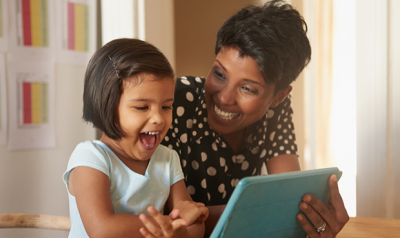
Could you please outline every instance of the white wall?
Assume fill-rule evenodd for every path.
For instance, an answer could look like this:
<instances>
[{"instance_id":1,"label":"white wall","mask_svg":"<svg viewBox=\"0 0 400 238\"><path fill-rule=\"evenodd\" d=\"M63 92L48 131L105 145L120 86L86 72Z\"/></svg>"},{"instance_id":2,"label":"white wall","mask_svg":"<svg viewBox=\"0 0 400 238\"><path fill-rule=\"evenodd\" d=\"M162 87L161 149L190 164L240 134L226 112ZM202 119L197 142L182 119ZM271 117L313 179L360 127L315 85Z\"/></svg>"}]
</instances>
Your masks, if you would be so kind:
<instances>
[{"instance_id":1,"label":"white wall","mask_svg":"<svg viewBox=\"0 0 400 238\"><path fill-rule=\"evenodd\" d=\"M173 0L165 0L161 1L157 0L144 0L144 8L145 12L144 19L145 35L144 40L148 41L160 49L165 55L173 67L175 69L175 44L174 31L175 33L174 24L174 15Z\"/></svg>"},{"instance_id":2,"label":"white wall","mask_svg":"<svg viewBox=\"0 0 400 238\"><path fill-rule=\"evenodd\" d=\"M56 147L51 149L44 149L17 151L8 151L6 146L0 146L0 213L33 213L69 216L68 207L68 198L65 186L62 181L61 177L66 168L70 154L78 143L85 140L93 140L95 137L95 130L90 126L85 124L81 118L82 106L83 83L85 67L79 66L57 65L55 72L55 127ZM27 237L34 238L67 237L69 232L63 231L42 230L36 229L0 229L0 237L26 238Z\"/></svg>"},{"instance_id":3,"label":"white wall","mask_svg":"<svg viewBox=\"0 0 400 238\"><path fill-rule=\"evenodd\" d=\"M126 37L131 38L137 38L148 42L160 49L170 62L174 69L175 67L175 60L174 15L173 0L165 0L161 1L157 0L118 0L118 3L114 0L101 0L102 12L102 37L103 45L108 42L114 39Z\"/></svg>"},{"instance_id":4,"label":"white wall","mask_svg":"<svg viewBox=\"0 0 400 238\"><path fill-rule=\"evenodd\" d=\"M8 151L6 146L0 146L0 213L32 213L69 216L67 191L62 180L62 175L66 168L70 154L79 142L96 139L96 130L82 120L82 100L84 76L86 66L57 65L55 71L55 121L56 147L51 149L43 149L19 151ZM138 22L138 17L132 18L135 23L128 22L128 26L136 26L140 23L144 24L145 29L143 38L158 47L167 57L173 66L175 64L173 0L160 1L156 0L136 0L131 12L141 7L145 9L144 22ZM33 229L0 229L0 237L27 238L25 237L35 238L68 237L68 231L60 231ZM140 36L120 35L120 31L110 39L121 37L138 37ZM120 7L126 7L122 1ZM138 34L138 29L133 30ZM139 5L144 3L144 7Z\"/></svg>"}]
</instances>

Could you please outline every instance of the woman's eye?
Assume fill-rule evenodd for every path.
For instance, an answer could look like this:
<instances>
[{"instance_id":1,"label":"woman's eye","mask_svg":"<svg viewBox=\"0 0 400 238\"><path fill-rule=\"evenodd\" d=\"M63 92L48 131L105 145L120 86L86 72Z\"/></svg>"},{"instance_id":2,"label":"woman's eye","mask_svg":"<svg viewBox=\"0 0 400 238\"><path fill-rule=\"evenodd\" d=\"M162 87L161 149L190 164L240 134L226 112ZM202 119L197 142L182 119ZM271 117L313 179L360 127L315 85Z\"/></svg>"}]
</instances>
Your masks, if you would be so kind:
<instances>
[{"instance_id":1,"label":"woman's eye","mask_svg":"<svg viewBox=\"0 0 400 238\"><path fill-rule=\"evenodd\" d=\"M245 86L242 86L242 89L253 94L257 95L259 93L257 91Z\"/></svg>"},{"instance_id":2,"label":"woman's eye","mask_svg":"<svg viewBox=\"0 0 400 238\"><path fill-rule=\"evenodd\" d=\"M214 74L217 78L221 79L225 79L225 76L223 74L216 70L214 70Z\"/></svg>"},{"instance_id":3,"label":"woman's eye","mask_svg":"<svg viewBox=\"0 0 400 238\"><path fill-rule=\"evenodd\" d=\"M144 107L134 107L138 110L145 110L149 108L146 106L142 106Z\"/></svg>"}]
</instances>

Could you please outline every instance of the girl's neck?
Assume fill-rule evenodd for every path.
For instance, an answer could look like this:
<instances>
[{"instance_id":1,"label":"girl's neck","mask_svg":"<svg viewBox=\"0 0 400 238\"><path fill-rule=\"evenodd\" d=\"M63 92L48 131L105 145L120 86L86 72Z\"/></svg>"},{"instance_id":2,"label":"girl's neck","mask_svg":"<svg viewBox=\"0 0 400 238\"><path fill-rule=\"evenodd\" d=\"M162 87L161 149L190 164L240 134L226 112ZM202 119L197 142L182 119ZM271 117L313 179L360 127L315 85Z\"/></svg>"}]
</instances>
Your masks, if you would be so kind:
<instances>
[{"instance_id":1,"label":"girl's neck","mask_svg":"<svg viewBox=\"0 0 400 238\"><path fill-rule=\"evenodd\" d=\"M118 144L118 142L110 138L103 133L102 137L99 140L101 141L110 148L119 159L130 169L134 172L138 174L144 175L147 169L148 164L149 160L142 161L134 158L129 157L125 152Z\"/></svg>"}]
</instances>

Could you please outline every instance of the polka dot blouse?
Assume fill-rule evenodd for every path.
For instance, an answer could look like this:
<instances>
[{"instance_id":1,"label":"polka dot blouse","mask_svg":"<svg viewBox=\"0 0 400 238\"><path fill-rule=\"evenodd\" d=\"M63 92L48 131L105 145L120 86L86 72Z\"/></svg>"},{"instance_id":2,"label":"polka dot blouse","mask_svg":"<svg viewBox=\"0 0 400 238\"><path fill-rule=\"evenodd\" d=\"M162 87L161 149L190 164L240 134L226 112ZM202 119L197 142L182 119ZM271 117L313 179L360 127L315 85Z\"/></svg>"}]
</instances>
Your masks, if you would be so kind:
<instances>
[{"instance_id":1,"label":"polka dot blouse","mask_svg":"<svg viewBox=\"0 0 400 238\"><path fill-rule=\"evenodd\" d=\"M177 151L180 156L182 168L185 176L185 182L188 190L194 201L201 202L207 205L217 205L226 204L239 180L245 176L260 175L263 164L273 157L282 154L296 154L297 150L292 119L292 110L290 106L290 95L281 104L274 108L269 109L264 117L250 126L246 130L245 144L239 152L235 153L220 134L211 129L207 122L207 113L204 95L204 78L196 77L182 77L177 80L172 124L162 144Z\"/></svg>"}]
</instances>

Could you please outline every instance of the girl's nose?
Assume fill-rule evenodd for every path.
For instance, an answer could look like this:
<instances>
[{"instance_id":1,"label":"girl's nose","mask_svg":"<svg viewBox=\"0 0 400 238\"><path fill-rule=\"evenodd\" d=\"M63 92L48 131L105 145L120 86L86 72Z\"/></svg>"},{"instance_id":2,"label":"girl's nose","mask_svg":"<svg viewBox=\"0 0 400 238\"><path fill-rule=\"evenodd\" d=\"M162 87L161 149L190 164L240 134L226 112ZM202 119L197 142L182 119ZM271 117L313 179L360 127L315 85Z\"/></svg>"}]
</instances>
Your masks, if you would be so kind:
<instances>
[{"instance_id":1,"label":"girl's nose","mask_svg":"<svg viewBox=\"0 0 400 238\"><path fill-rule=\"evenodd\" d=\"M154 110L154 111L151 116L150 121L150 123L157 124L163 124L165 121L164 116L161 110Z\"/></svg>"}]
</instances>

